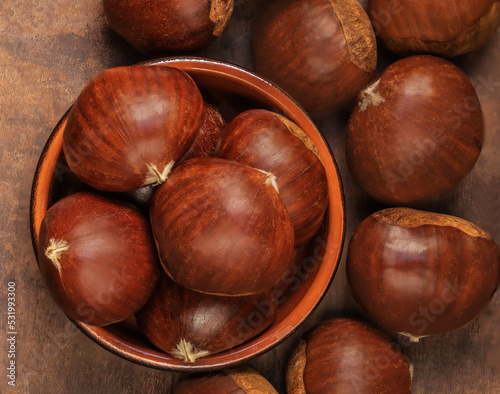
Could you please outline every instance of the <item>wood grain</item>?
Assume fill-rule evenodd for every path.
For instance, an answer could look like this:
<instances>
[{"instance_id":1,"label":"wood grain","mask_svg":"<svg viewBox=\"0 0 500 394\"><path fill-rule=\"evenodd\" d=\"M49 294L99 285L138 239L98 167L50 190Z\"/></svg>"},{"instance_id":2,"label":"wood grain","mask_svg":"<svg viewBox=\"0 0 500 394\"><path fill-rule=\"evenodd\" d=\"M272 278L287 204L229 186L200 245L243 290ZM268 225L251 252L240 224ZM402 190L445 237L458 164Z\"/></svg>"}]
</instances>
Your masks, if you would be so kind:
<instances>
[{"instance_id":1,"label":"wood grain","mask_svg":"<svg viewBox=\"0 0 500 394\"><path fill-rule=\"evenodd\" d=\"M38 269L31 245L28 218L30 189L37 160L50 132L90 78L103 68L134 63L145 59L105 26L101 3L97 0L36 2L25 0L4 0L0 5L0 160L2 170L0 210L0 311L2 315L0 366L5 369L8 361L5 322L7 282L16 281L16 312L17 332L16 355L17 375L15 392L26 393L170 393L181 375L146 368L126 361L101 348L79 332L54 304ZM500 355L500 294L497 293L489 307L472 323L457 331L424 339L418 344L401 343L415 367L413 393L500 393ZM478 224L500 242L500 59L500 30L482 49L454 60L467 74L476 88L484 111L486 128L484 148L474 171L454 190L433 203L428 209L459 216ZM316 311L294 335L272 351L248 363L265 377L284 394L284 369L292 347L306 330L322 320L343 313L362 317L362 312L351 297L345 277L345 251L344 258L329 291ZM235 2L234 14L226 30L211 46L196 53L253 68L251 45L253 19L265 1L240 0ZM344 131L348 114L342 113L314 119L328 140L337 160L344 182L348 217L347 242L358 224L368 215L382 207L369 199L353 181L345 162ZM396 58L381 50L380 69ZM0 378L0 392L7 392L7 377Z\"/></svg>"}]
</instances>

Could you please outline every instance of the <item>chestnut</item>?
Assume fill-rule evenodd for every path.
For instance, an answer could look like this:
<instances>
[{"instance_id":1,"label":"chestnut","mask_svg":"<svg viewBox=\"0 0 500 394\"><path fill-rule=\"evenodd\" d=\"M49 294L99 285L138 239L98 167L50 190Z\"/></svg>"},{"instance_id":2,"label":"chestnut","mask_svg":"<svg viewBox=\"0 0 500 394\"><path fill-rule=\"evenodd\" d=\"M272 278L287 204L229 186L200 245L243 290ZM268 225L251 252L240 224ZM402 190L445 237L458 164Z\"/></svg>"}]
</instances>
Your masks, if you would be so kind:
<instances>
[{"instance_id":1,"label":"chestnut","mask_svg":"<svg viewBox=\"0 0 500 394\"><path fill-rule=\"evenodd\" d=\"M137 312L146 302L152 293L159 278L160 267L148 220L133 206L120 201L114 201L91 193L77 192L56 202L47 212L41 224L38 251L39 266L50 292L58 305L71 319L94 325L105 325L121 321Z\"/></svg>"},{"instance_id":2,"label":"chestnut","mask_svg":"<svg viewBox=\"0 0 500 394\"><path fill-rule=\"evenodd\" d=\"M266 11L255 28L253 47L256 71L284 89L310 112L324 112L350 107L354 102L357 94L372 78L377 64L376 39L369 17L357 0L334 1L330 0L281 0L273 3Z\"/></svg>"},{"instance_id":3,"label":"chestnut","mask_svg":"<svg viewBox=\"0 0 500 394\"><path fill-rule=\"evenodd\" d=\"M274 388L264 377L254 370L246 366L241 366L236 368L226 369L211 374L199 375L194 375L180 382L174 389L174 394L234 394L279 394Z\"/></svg>"},{"instance_id":4,"label":"chestnut","mask_svg":"<svg viewBox=\"0 0 500 394\"><path fill-rule=\"evenodd\" d=\"M167 353L188 363L193 363L199 358L231 349L245 342L265 330L274 320L277 310L277 299L272 292L262 294L238 297L229 297L206 294L190 290L173 282L168 276L164 274L147 303L136 315L138 326L150 342Z\"/></svg>"},{"instance_id":5,"label":"chestnut","mask_svg":"<svg viewBox=\"0 0 500 394\"><path fill-rule=\"evenodd\" d=\"M429 55L407 57L394 63L360 93L357 104L350 117L346 137L346 155L347 163L355 180L372 198L389 205L408 205L420 203L455 187L473 168L481 152L483 137L483 122L481 106L475 90L465 74L448 60Z\"/></svg>"},{"instance_id":6,"label":"chestnut","mask_svg":"<svg viewBox=\"0 0 500 394\"><path fill-rule=\"evenodd\" d=\"M389 335L363 322L348 318L338 318L324 321L306 333L295 348L287 366L286 377L287 394L359 393L390 393L399 394L411 392L412 372L412 366L409 361Z\"/></svg>"},{"instance_id":7,"label":"chestnut","mask_svg":"<svg viewBox=\"0 0 500 394\"><path fill-rule=\"evenodd\" d=\"M203 48L208 45L223 32L231 16L233 9L233 0L158 0L150 1L146 4L139 0L103 0L104 13L107 24L137 50L145 55L158 55L173 51L191 51Z\"/></svg>"},{"instance_id":8,"label":"chestnut","mask_svg":"<svg viewBox=\"0 0 500 394\"><path fill-rule=\"evenodd\" d=\"M385 46L390 50L398 54L429 53L449 57L460 55L471 51L483 45L494 33L500 19L500 0L448 0L444 1L428 0L415 1L411 0L370 0L368 8L368 13L372 21L376 33Z\"/></svg>"},{"instance_id":9,"label":"chestnut","mask_svg":"<svg viewBox=\"0 0 500 394\"><path fill-rule=\"evenodd\" d=\"M153 234L156 241L162 265L172 279L183 286L205 293L224 295L245 295L265 292L278 283L281 277L291 266L294 242L293 228L290 217L275 187L274 175L237 162L215 158L194 158L173 169L168 180L155 191L150 210Z\"/></svg>"},{"instance_id":10,"label":"chestnut","mask_svg":"<svg viewBox=\"0 0 500 394\"><path fill-rule=\"evenodd\" d=\"M178 164L195 157L213 157L220 140L222 133L222 131L226 125L226 123L220 111L215 105L205 102L205 111L203 123L197 133L194 141L191 146L177 163Z\"/></svg>"},{"instance_id":11,"label":"chestnut","mask_svg":"<svg viewBox=\"0 0 500 394\"><path fill-rule=\"evenodd\" d=\"M193 142L203 120L204 106L201 94L196 84L186 72L171 66L139 66L119 67L105 70L94 77L81 93L69 113L64 134L63 149L69 166L79 178L89 185L101 190L120 192L131 191L148 185L162 183L175 162L180 159Z\"/></svg>"},{"instance_id":12,"label":"chestnut","mask_svg":"<svg viewBox=\"0 0 500 394\"><path fill-rule=\"evenodd\" d=\"M428 335L444 333L461 327L476 317L491 299L500 282L500 257L498 248L491 236L474 224L453 216L404 208L390 208L372 214L360 224L350 241L347 259L347 277L355 297L364 309L382 326L390 330L404 334L415 340Z\"/></svg>"},{"instance_id":13,"label":"chestnut","mask_svg":"<svg viewBox=\"0 0 500 394\"><path fill-rule=\"evenodd\" d=\"M276 178L279 193L290 215L294 229L295 237L295 246L303 245L314 235L321 225L328 202L328 194L326 174L315 147L313 143L297 125L283 116L264 109L252 109L241 113L230 122L224 131L218 156L226 159L233 160L272 173Z\"/></svg>"}]
</instances>

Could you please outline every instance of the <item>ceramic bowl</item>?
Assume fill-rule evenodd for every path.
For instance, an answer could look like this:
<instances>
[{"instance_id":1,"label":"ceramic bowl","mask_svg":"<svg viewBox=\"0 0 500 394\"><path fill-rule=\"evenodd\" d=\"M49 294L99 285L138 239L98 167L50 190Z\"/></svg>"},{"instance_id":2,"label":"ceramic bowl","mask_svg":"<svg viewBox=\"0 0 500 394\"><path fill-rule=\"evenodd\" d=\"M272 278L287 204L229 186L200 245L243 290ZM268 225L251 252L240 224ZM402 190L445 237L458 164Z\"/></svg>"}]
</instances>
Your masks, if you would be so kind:
<instances>
[{"instance_id":1,"label":"ceramic bowl","mask_svg":"<svg viewBox=\"0 0 500 394\"><path fill-rule=\"evenodd\" d=\"M176 67L185 71L194 79L202 91L209 92L221 106L222 112L259 108L274 110L297 123L316 145L327 175L329 196L329 207L322 227L308 246L306 252L297 258L295 270L287 273L282 287L284 291L276 320L267 330L251 340L233 349L199 359L194 363L188 363L170 356L152 346L138 330L133 318L123 322L103 327L92 326L78 322L74 322L84 333L101 346L128 360L150 367L173 371L188 372L213 370L237 364L268 351L293 333L315 309L328 289L338 266L343 246L345 227L345 214L343 192L338 169L331 151L324 138L304 111L293 99L273 84L245 69L228 63L202 58L163 58L148 63ZM63 134L67 113L60 121L50 136L40 158L34 178L31 200L31 228L33 245L36 255L41 222L48 208L61 197L86 187L69 170L65 163L62 147Z\"/></svg>"}]
</instances>

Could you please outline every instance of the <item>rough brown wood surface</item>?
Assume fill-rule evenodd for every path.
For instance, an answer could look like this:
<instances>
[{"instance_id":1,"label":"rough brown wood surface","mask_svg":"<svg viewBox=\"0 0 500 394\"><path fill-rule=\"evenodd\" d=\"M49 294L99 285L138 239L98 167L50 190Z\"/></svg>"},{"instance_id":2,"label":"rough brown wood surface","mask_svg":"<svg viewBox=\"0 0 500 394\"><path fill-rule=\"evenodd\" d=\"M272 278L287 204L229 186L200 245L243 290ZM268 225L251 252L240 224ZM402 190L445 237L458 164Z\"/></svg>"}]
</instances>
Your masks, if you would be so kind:
<instances>
[{"instance_id":1,"label":"rough brown wood surface","mask_svg":"<svg viewBox=\"0 0 500 394\"><path fill-rule=\"evenodd\" d=\"M100 0L72 2L68 0L39 1L25 0L3 0L0 5L0 161L1 165L0 208L0 343L0 392L47 393L169 393L180 375L146 368L121 359L98 346L76 329L55 306L40 275L31 246L28 216L31 184L38 157L51 131L87 81L103 68L134 63L144 59L105 26ZM500 296L498 292L489 306L472 324L454 332L425 339L417 344L402 344L415 367L414 393L500 393ZM500 237L500 30L482 49L454 60L470 77L479 94L485 115L486 127L485 144L480 160L470 176L455 190L437 201L430 209L459 216L474 222L492 234L498 244ZM270 352L250 362L251 366L268 378L280 393L284 393L284 368L292 347L304 331L326 318L343 313L358 315L362 313L350 296L345 277L345 252L333 284L320 306L295 335ZM195 54L226 60L253 68L250 47L253 19L263 1L237 0L233 17L223 35L208 48ZM382 207L369 200L353 182L345 163L343 144L346 113L314 119L328 140L336 157L343 177L348 214L347 241L362 218ZM8 364L7 317L7 284L10 280L16 283L16 387L10 387L5 372ZM381 68L394 58L382 50Z\"/></svg>"}]
</instances>

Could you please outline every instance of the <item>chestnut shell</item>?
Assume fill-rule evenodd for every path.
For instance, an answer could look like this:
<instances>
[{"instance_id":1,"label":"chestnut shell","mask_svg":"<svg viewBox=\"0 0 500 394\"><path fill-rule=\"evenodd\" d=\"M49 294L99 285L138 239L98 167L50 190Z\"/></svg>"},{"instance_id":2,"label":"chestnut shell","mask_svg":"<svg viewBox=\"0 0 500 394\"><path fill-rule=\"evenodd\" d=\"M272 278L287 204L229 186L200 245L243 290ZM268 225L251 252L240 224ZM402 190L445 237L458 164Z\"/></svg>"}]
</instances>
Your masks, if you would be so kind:
<instances>
[{"instance_id":1,"label":"chestnut shell","mask_svg":"<svg viewBox=\"0 0 500 394\"><path fill-rule=\"evenodd\" d=\"M206 293L224 295L247 295L266 291L278 283L281 277L291 266L294 241L293 228L290 217L277 191L272 184L272 175L237 162L215 158L196 158L188 161L177 167L171 172L167 181L155 191L150 211L153 232L164 269L174 281L188 288Z\"/></svg>"},{"instance_id":2,"label":"chestnut shell","mask_svg":"<svg viewBox=\"0 0 500 394\"><path fill-rule=\"evenodd\" d=\"M368 8L368 12L378 37L388 49L399 54L428 53L449 57L464 54L478 48L485 43L487 39L493 35L500 19L500 0L449 0L445 1L427 0L399 0L395 2L391 0L370 0Z\"/></svg>"},{"instance_id":3,"label":"chestnut shell","mask_svg":"<svg viewBox=\"0 0 500 394\"><path fill-rule=\"evenodd\" d=\"M203 121L203 99L196 84L187 73L172 66L140 66L118 67L105 70L94 77L81 93L69 113L64 134L64 153L69 166L79 178L91 186L104 191L131 191L145 186L163 181L165 169L172 166L186 151L192 143Z\"/></svg>"},{"instance_id":4,"label":"chestnut shell","mask_svg":"<svg viewBox=\"0 0 500 394\"><path fill-rule=\"evenodd\" d=\"M120 321L132 315L145 304L152 292L159 278L160 268L152 236L149 222L135 207L120 201L113 201L103 197L84 192L78 192L56 202L47 212L41 224L38 251L40 270L56 303L72 319L94 325L106 325ZM58 246L59 252L54 249Z\"/></svg>"},{"instance_id":5,"label":"chestnut shell","mask_svg":"<svg viewBox=\"0 0 500 394\"><path fill-rule=\"evenodd\" d=\"M237 368L225 369L216 373L201 375L194 375L187 379L181 381L175 388L173 394L248 394L278 394L274 388L264 377L254 370L246 366L241 366Z\"/></svg>"},{"instance_id":6,"label":"chestnut shell","mask_svg":"<svg viewBox=\"0 0 500 394\"><path fill-rule=\"evenodd\" d=\"M328 194L326 174L313 143L308 139L300 128L292 122L282 116L270 111L261 109L253 109L241 113L229 123L225 129L217 155L225 159L232 160L275 174L279 193L287 210L290 215L294 229L296 247L307 243L321 226L328 203Z\"/></svg>"},{"instance_id":7,"label":"chestnut shell","mask_svg":"<svg viewBox=\"0 0 500 394\"><path fill-rule=\"evenodd\" d=\"M452 216L403 208L391 208L374 213L361 223L350 241L347 259L347 277L355 297L365 310L381 325L395 332L403 333L415 339L424 336L448 332L464 325L478 315L491 299L500 282L500 257L498 248L490 235L472 223Z\"/></svg>"},{"instance_id":8,"label":"chestnut shell","mask_svg":"<svg viewBox=\"0 0 500 394\"><path fill-rule=\"evenodd\" d=\"M260 19L255 29L253 44L256 71L271 80L288 92L308 111L317 113L351 107L354 102L357 94L371 79L375 71L377 59L376 40L369 17L357 0L283 0L272 3Z\"/></svg>"},{"instance_id":9,"label":"chestnut shell","mask_svg":"<svg viewBox=\"0 0 500 394\"><path fill-rule=\"evenodd\" d=\"M163 54L170 51L193 51L206 46L216 39L225 28L231 16L233 9L233 0L160 0L150 1L145 4L143 0L103 0L104 12L107 24L137 50L148 55L154 55Z\"/></svg>"},{"instance_id":10,"label":"chestnut shell","mask_svg":"<svg viewBox=\"0 0 500 394\"><path fill-rule=\"evenodd\" d=\"M366 323L347 318L338 318L332 320L328 320L316 326L304 336L296 347L288 363L286 374L286 385L288 394L360 393L390 393L399 394L411 392L412 372L412 367L407 357L402 353L397 345L390 336Z\"/></svg>"},{"instance_id":11,"label":"chestnut shell","mask_svg":"<svg viewBox=\"0 0 500 394\"><path fill-rule=\"evenodd\" d=\"M346 137L346 159L354 179L372 198L389 205L407 205L421 202L453 188L472 170L480 154L483 140L483 122L481 106L475 90L465 74L449 61L431 55L422 55L405 58L394 63L360 93L357 104L350 117Z\"/></svg>"},{"instance_id":12,"label":"chestnut shell","mask_svg":"<svg viewBox=\"0 0 500 394\"><path fill-rule=\"evenodd\" d=\"M245 342L265 330L274 320L277 310L277 300L273 292L255 295L238 297L228 297L206 294L191 290L177 284L164 274L155 289L145 306L137 312L136 317L139 327L146 337L156 346L174 357L182 359L188 363L194 363L199 358L231 349Z\"/></svg>"}]
</instances>

